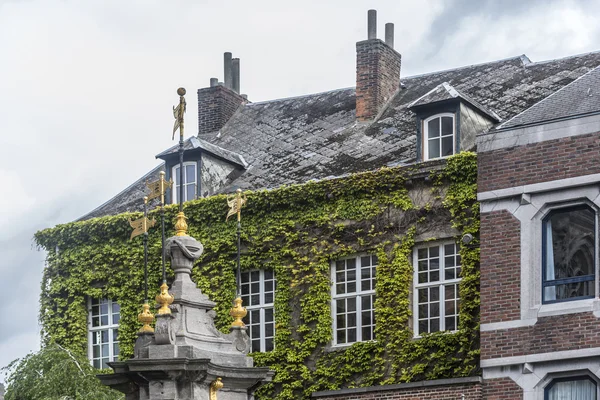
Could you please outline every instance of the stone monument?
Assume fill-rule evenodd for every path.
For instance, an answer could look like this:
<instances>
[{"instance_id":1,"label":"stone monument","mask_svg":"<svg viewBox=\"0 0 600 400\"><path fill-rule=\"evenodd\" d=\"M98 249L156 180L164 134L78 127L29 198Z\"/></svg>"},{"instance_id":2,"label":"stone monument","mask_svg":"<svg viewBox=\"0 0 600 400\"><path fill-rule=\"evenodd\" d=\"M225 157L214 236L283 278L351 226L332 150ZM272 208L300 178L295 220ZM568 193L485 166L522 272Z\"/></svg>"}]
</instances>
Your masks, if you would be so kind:
<instances>
[{"instance_id":1,"label":"stone monument","mask_svg":"<svg viewBox=\"0 0 600 400\"><path fill-rule=\"evenodd\" d=\"M175 273L175 278L170 296L165 283L161 288L161 294L157 296L157 302L162 305L156 317L156 327L154 332L140 331L134 350L134 358L126 361L109 363L115 373L98 376L102 383L126 394L126 400L247 400L252 398L253 391L264 382L271 380L272 372L265 368L253 367L253 359L247 355L250 345L245 326L232 326L229 334L220 333L214 326L214 303L207 298L190 278L193 262L202 254L203 245L190 236L175 236L168 239L165 244L166 255L171 258L171 265ZM236 307L231 310L234 316Z\"/></svg>"}]
</instances>

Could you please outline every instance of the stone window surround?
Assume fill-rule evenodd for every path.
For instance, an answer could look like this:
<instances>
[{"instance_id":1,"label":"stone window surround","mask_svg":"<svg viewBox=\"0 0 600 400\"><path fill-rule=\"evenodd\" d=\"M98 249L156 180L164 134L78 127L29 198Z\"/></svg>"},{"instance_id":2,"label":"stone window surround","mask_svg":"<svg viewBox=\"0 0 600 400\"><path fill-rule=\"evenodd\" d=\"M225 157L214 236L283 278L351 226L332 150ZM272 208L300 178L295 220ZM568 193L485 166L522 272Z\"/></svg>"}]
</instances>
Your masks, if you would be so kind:
<instances>
[{"instance_id":1,"label":"stone window surround","mask_svg":"<svg viewBox=\"0 0 600 400\"><path fill-rule=\"evenodd\" d=\"M481 202L481 212L507 210L521 222L521 320L482 324L482 331L513 328L534 325L539 317L592 311L596 317L600 317L600 307L598 273L599 256L596 256L596 272L595 289L596 297L592 299L576 300L550 304L542 304L541 286L542 262L542 223L545 216L554 209L584 204L591 206L597 213L597 220L600 207L600 173L574 178L570 178L490 192L481 193L477 196Z\"/></svg>"},{"instance_id":2,"label":"stone window surround","mask_svg":"<svg viewBox=\"0 0 600 400\"><path fill-rule=\"evenodd\" d=\"M600 358L597 354L593 357L584 357L580 354L581 350L571 351L556 353L556 357L552 357L554 353L547 353L545 359L548 361L530 362L521 362L509 364L503 366L487 367L483 367L483 377L484 381L494 379L507 377L511 379L523 389L523 400L545 400L545 388L555 379L559 379L571 377L575 378L585 376L593 380L597 385L597 395L600 399ZM563 353L573 353L572 356Z\"/></svg>"}]
</instances>

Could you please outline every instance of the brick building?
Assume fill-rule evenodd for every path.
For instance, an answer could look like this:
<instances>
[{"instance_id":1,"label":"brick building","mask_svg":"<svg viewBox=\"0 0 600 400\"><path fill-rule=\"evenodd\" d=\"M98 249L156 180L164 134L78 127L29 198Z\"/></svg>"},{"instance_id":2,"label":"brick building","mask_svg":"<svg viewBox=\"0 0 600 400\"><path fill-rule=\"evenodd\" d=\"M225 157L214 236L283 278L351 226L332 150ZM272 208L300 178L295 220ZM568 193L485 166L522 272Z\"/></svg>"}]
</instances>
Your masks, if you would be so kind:
<instances>
[{"instance_id":1,"label":"brick building","mask_svg":"<svg viewBox=\"0 0 600 400\"><path fill-rule=\"evenodd\" d=\"M270 189L317 180L333 180L383 168L404 168L413 174L407 182L409 196L422 212L436 206L428 176L446 165L447 157L463 151L478 151L478 198L481 203L481 315L470 316L481 321L481 369L460 377L429 378L433 373L411 382L355 388L354 382L343 382L332 390L320 390L311 394L314 399L597 399L600 355L600 329L595 326L600 308L598 301L598 274L597 211L600 206L598 167L600 120L598 99L600 52L535 63L523 55L501 60L415 76L401 76L401 56L393 47L393 24L386 25L386 41L376 39L374 11L369 13L368 39L357 43L356 87L298 97L253 103L240 93L240 61L225 53L224 84L213 78L208 88L198 89L198 135L187 139L183 179L185 201L231 192L238 188L250 190ZM410 340L416 342L430 334L459 332L459 288L464 280L478 279L478 274L440 277L432 270L459 271L462 233L453 228L448 214L440 211L435 227L417 234L410 258L415 274L407 289L410 319L402 329L410 329ZM341 297L336 285L348 283L361 267L374 271L368 278L374 281L377 261L370 248L357 246L357 253L331 262L331 341L313 354L307 364L374 338L375 314L360 321L353 320L351 310L340 310L339 303L349 301L346 293ZM242 282L260 301L251 305L257 318L246 322L258 329L249 331L255 352L271 352L277 315L273 316L274 273L257 265L244 274ZM118 328L119 299L88 299L89 353L93 364L100 367L118 356L117 338L111 332ZM163 169L168 177L179 177L176 145L157 155L161 164L103 205L82 217L82 221L140 210L140 199L145 193L145 182ZM375 296L375 290L363 292L354 287L356 298ZM395 209L400 220L409 214Z\"/></svg>"},{"instance_id":2,"label":"brick building","mask_svg":"<svg viewBox=\"0 0 600 400\"><path fill-rule=\"evenodd\" d=\"M478 197L481 203L481 365L486 385L496 386L516 399L597 398L600 367L600 330L598 323L598 233L600 130L600 69L595 69L520 114L478 137L479 169Z\"/></svg>"}]
</instances>

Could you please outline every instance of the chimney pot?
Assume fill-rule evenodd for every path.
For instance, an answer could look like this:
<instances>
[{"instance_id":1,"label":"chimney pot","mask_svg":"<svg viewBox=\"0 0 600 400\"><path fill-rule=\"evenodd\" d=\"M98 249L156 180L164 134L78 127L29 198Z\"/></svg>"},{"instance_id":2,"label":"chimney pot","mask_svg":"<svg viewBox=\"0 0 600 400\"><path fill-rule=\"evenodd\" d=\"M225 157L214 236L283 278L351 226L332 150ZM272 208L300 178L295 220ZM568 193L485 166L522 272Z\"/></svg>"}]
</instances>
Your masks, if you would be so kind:
<instances>
[{"instance_id":1,"label":"chimney pot","mask_svg":"<svg viewBox=\"0 0 600 400\"><path fill-rule=\"evenodd\" d=\"M213 87L218 86L218 78L210 78L210 87Z\"/></svg>"},{"instance_id":2,"label":"chimney pot","mask_svg":"<svg viewBox=\"0 0 600 400\"><path fill-rule=\"evenodd\" d=\"M239 94L240 92L240 59L238 58L233 58L232 61L232 88L235 92Z\"/></svg>"},{"instance_id":3,"label":"chimney pot","mask_svg":"<svg viewBox=\"0 0 600 400\"><path fill-rule=\"evenodd\" d=\"M377 37L377 11L373 9L369 10L368 11L368 38L369 40L378 38Z\"/></svg>"},{"instance_id":4,"label":"chimney pot","mask_svg":"<svg viewBox=\"0 0 600 400\"><path fill-rule=\"evenodd\" d=\"M224 55L224 83L226 88L231 89L232 89L233 72L232 69L232 53L230 52L225 52Z\"/></svg>"},{"instance_id":5,"label":"chimney pot","mask_svg":"<svg viewBox=\"0 0 600 400\"><path fill-rule=\"evenodd\" d=\"M385 26L385 42L389 47L394 48L394 24L392 23L386 23Z\"/></svg>"}]
</instances>

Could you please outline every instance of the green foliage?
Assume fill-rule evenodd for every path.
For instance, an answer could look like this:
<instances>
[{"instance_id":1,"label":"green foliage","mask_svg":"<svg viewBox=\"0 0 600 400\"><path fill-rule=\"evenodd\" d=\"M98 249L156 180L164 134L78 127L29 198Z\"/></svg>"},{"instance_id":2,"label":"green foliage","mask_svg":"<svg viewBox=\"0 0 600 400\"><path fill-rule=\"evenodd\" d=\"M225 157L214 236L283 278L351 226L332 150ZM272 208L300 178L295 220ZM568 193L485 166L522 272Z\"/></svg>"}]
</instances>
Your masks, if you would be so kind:
<instances>
[{"instance_id":1,"label":"green foliage","mask_svg":"<svg viewBox=\"0 0 600 400\"><path fill-rule=\"evenodd\" d=\"M70 351L57 344L52 344L42 348L39 352L30 354L21 359L16 360L2 369L8 376L7 383L8 385L4 400L119 400L124 399L124 395L101 384L96 375L99 371L92 368L86 358Z\"/></svg>"},{"instance_id":2,"label":"green foliage","mask_svg":"<svg viewBox=\"0 0 600 400\"><path fill-rule=\"evenodd\" d=\"M416 167L385 168L342 178L249 193L243 219L241 264L243 269L261 268L274 270L277 278L275 350L267 353L254 353L255 365L271 367L276 373L273 381L260 389L259 398L278 400L308 398L313 391L473 375L478 373L479 339L479 254L478 250L479 210L476 200L476 156L472 153L460 153L442 162L426 164L433 172L428 176ZM121 303L120 344L123 359L131 356L138 326L136 316L142 303L143 264L141 240L129 241L128 218L137 218L139 214L126 214L62 225L36 233L36 240L49 254L42 284L40 319L45 339L55 341L83 355L86 348L86 297L109 297ZM411 297L413 271L411 260L415 237L434 241L437 230L455 228L457 243L465 233L472 233L476 239L467 246L461 243L462 279L459 289L461 301L459 330L454 333L437 333L413 339ZM192 271L194 281L217 305L216 325L225 333L231 321L228 313L235 290L235 223L224 222L227 207L224 195L185 203L191 235L203 243L206 250ZM360 253L378 254L375 313L377 341L359 343L343 348L331 347L332 333L330 265L334 260ZM160 280L160 231L150 232L150 293L157 293ZM172 233L176 208L167 206L167 230Z\"/></svg>"}]
</instances>

